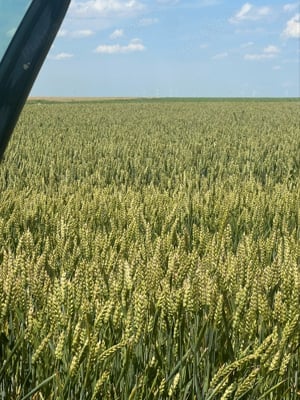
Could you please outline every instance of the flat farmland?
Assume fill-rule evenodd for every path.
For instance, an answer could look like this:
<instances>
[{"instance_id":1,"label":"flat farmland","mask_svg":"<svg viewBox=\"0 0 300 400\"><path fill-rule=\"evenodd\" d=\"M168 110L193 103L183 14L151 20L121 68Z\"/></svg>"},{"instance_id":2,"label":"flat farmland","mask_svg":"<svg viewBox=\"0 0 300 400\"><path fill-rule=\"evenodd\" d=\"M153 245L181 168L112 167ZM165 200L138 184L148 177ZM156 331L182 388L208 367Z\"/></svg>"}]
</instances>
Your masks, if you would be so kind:
<instances>
[{"instance_id":1,"label":"flat farmland","mask_svg":"<svg viewBox=\"0 0 300 400\"><path fill-rule=\"evenodd\" d=\"M128 100L98 101L41 101L37 99L27 103L0 167L0 399L47 399L162 400L166 399L199 400L239 399L256 400L296 400L300 394L300 128L300 101L288 101Z\"/></svg>"}]
</instances>

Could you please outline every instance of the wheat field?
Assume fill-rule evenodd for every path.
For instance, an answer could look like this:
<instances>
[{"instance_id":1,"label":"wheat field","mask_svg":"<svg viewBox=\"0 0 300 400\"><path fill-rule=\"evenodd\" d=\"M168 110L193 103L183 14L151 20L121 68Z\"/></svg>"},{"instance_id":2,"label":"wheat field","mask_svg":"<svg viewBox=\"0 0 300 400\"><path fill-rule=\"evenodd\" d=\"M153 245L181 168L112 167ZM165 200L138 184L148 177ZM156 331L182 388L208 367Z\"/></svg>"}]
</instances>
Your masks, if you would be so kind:
<instances>
[{"instance_id":1,"label":"wheat field","mask_svg":"<svg viewBox=\"0 0 300 400\"><path fill-rule=\"evenodd\" d=\"M63 400L67 399L140 400L176 399L185 400L297 400L300 395L300 104L296 101L166 101L132 100L77 102L27 102L0 169L0 399Z\"/></svg>"}]
</instances>

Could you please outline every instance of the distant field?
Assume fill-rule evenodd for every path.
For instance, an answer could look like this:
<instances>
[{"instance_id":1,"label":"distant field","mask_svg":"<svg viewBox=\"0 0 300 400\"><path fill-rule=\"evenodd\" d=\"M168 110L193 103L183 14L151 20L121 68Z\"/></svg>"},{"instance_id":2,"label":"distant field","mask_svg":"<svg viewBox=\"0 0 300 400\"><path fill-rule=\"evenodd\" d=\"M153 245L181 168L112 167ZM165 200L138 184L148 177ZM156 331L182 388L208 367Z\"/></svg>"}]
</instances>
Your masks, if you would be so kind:
<instances>
[{"instance_id":1,"label":"distant field","mask_svg":"<svg viewBox=\"0 0 300 400\"><path fill-rule=\"evenodd\" d=\"M20 399L189 400L297 400L300 394L300 127L300 101L271 99L254 100L174 99L35 99L27 103L0 168L0 399Z\"/></svg>"},{"instance_id":2,"label":"distant field","mask_svg":"<svg viewBox=\"0 0 300 400\"><path fill-rule=\"evenodd\" d=\"M106 101L119 100L126 100L131 99L129 100L133 100L136 98L130 97L80 97L30 97L27 101L32 103L37 102L55 102L59 103L72 102L80 103L85 102Z\"/></svg>"},{"instance_id":3,"label":"distant field","mask_svg":"<svg viewBox=\"0 0 300 400\"><path fill-rule=\"evenodd\" d=\"M111 102L140 102L144 103L155 102L168 102L166 103L175 102L189 102L187 103L194 102L296 102L300 102L300 98L234 98L204 98L198 97L190 98L186 98L178 97L180 98L160 97L148 97L144 98L140 97L30 97L28 101L30 103L92 103L100 103L108 101Z\"/></svg>"}]
</instances>

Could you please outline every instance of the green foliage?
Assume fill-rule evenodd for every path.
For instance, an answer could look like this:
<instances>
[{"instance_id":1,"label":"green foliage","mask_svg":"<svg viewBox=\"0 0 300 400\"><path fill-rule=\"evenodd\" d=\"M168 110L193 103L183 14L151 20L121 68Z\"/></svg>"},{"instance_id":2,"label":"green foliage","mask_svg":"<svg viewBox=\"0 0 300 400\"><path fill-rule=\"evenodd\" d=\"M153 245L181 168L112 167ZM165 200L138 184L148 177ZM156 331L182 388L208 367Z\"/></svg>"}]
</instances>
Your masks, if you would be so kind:
<instances>
[{"instance_id":1,"label":"green foliage","mask_svg":"<svg viewBox=\"0 0 300 400\"><path fill-rule=\"evenodd\" d=\"M0 168L0 399L105 399L155 400L174 399L190 400L246 399L293 400L299 397L300 329L300 111L298 102L179 102L118 102L51 104L28 103Z\"/></svg>"}]
</instances>

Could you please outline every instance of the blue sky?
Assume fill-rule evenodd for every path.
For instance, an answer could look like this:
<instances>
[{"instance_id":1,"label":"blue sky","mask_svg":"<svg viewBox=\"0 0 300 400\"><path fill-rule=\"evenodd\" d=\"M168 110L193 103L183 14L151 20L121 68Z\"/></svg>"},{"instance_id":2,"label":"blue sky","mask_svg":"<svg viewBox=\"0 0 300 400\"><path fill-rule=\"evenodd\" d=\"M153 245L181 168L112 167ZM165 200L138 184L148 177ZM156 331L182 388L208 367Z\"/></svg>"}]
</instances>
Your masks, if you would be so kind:
<instances>
[{"instance_id":1,"label":"blue sky","mask_svg":"<svg viewBox=\"0 0 300 400\"><path fill-rule=\"evenodd\" d=\"M32 91L31 96L154 96L231 97L294 97L300 95L300 3L277 0L268 1L208 0L73 0L62 27Z\"/></svg>"}]
</instances>

